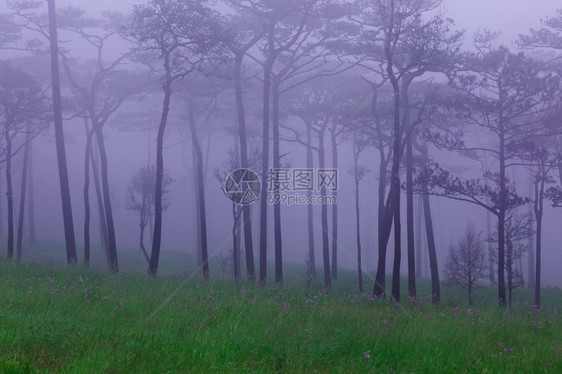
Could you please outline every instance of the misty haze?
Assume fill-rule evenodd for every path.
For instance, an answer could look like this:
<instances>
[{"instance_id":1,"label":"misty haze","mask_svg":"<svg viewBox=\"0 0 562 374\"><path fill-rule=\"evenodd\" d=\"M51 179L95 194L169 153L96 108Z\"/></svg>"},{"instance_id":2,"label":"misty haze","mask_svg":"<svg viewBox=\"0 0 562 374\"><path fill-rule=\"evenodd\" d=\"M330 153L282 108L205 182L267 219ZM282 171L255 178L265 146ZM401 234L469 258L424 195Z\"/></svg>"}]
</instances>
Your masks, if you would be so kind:
<instances>
[{"instance_id":1,"label":"misty haze","mask_svg":"<svg viewBox=\"0 0 562 374\"><path fill-rule=\"evenodd\" d=\"M360 372L504 372L515 373L562 372L562 119L562 7L554 1L355 0L0 0L0 316L0 371L9 373L46 372Z\"/></svg>"}]
</instances>

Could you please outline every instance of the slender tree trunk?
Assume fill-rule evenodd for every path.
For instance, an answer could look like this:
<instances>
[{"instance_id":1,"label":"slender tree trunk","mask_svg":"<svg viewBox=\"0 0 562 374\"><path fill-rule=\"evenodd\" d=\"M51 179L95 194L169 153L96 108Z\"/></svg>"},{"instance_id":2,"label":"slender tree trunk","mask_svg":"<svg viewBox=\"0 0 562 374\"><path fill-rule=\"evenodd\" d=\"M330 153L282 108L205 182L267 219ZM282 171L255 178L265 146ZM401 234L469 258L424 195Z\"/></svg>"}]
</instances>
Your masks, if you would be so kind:
<instances>
[{"instance_id":1,"label":"slender tree trunk","mask_svg":"<svg viewBox=\"0 0 562 374\"><path fill-rule=\"evenodd\" d=\"M199 185L198 177L197 168L198 157L196 153L195 147L192 147L192 159L194 188L195 202L195 217L197 245L196 251L197 253L197 269L202 269L203 265L202 254L201 221L201 216L199 212L201 211L200 206L201 199L200 198L198 185Z\"/></svg>"},{"instance_id":2,"label":"slender tree trunk","mask_svg":"<svg viewBox=\"0 0 562 374\"><path fill-rule=\"evenodd\" d=\"M249 168L248 155L248 148L244 101L243 96L241 78L242 80L242 64L244 53L236 53L235 64L234 81L237 112L240 147L240 159L242 168ZM250 206L245 206L242 208L243 216L244 238L247 276L249 280L255 280L255 270L253 244L251 216Z\"/></svg>"},{"instance_id":3,"label":"slender tree trunk","mask_svg":"<svg viewBox=\"0 0 562 374\"><path fill-rule=\"evenodd\" d=\"M238 282L241 277L240 254L240 234L241 230L239 217L240 219L241 210L238 210L236 204L232 204L233 225L232 229L233 243L233 274L234 282Z\"/></svg>"},{"instance_id":4,"label":"slender tree trunk","mask_svg":"<svg viewBox=\"0 0 562 374\"><path fill-rule=\"evenodd\" d=\"M385 201L387 186L387 172L390 156L386 156L384 148L384 143L381 125L376 107L378 99L378 94L376 89L374 89L372 104L372 110L375 118L377 138L379 143L379 172L378 195L378 259L375 282L373 290L373 295L377 297L382 297L386 296L386 259L388 242L392 221L392 211ZM389 201L392 194L389 192Z\"/></svg>"},{"instance_id":5,"label":"slender tree trunk","mask_svg":"<svg viewBox=\"0 0 562 374\"><path fill-rule=\"evenodd\" d=\"M20 261L22 256L23 242L23 234L25 214L26 197L27 193L26 189L28 182L27 180L28 176L28 171L30 151L30 145L32 140L31 135L31 127L28 123L26 133L23 166L21 183L20 190L20 200L18 220L17 237L16 253L16 257L17 261Z\"/></svg>"},{"instance_id":6,"label":"slender tree trunk","mask_svg":"<svg viewBox=\"0 0 562 374\"><path fill-rule=\"evenodd\" d=\"M355 156L354 161L355 190L356 190L355 202L356 218L356 232L357 254L357 258L358 282L359 292L363 293L363 285L362 262L361 234L360 223L360 178L358 174L358 156Z\"/></svg>"},{"instance_id":7,"label":"slender tree trunk","mask_svg":"<svg viewBox=\"0 0 562 374\"><path fill-rule=\"evenodd\" d=\"M321 208L322 234L323 251L324 285L326 289L331 290L332 286L331 270L330 265L330 254L328 230L328 207L326 204L322 204ZM319 166L320 170L325 169L325 148L324 144L325 126L319 133L319 145L318 149L319 157ZM326 186L322 184L321 193L324 201L326 201Z\"/></svg>"},{"instance_id":8,"label":"slender tree trunk","mask_svg":"<svg viewBox=\"0 0 562 374\"><path fill-rule=\"evenodd\" d=\"M336 203L332 205L332 256L331 263L332 269L331 271L332 279L337 280L338 276L338 213L337 194L337 190L332 192ZM332 165L334 170L338 170L338 150L337 137L336 130L337 132L337 127L334 122L332 129L331 139L332 153Z\"/></svg>"},{"instance_id":9,"label":"slender tree trunk","mask_svg":"<svg viewBox=\"0 0 562 374\"><path fill-rule=\"evenodd\" d=\"M535 193L534 205L534 210L536 222L536 232L535 236L536 244L535 248L536 252L535 271L535 282L534 286L535 290L535 306L538 310L541 306L541 267L542 257L541 259L542 251L542 226L543 208L546 173L540 173L543 174L536 178L534 187Z\"/></svg>"},{"instance_id":10,"label":"slender tree trunk","mask_svg":"<svg viewBox=\"0 0 562 374\"><path fill-rule=\"evenodd\" d=\"M147 222L146 218L141 215L140 224L139 222L140 230L140 238L139 236L140 244L140 248L146 261L147 261L147 264L150 264L150 258L146 249L144 242L144 235Z\"/></svg>"},{"instance_id":11,"label":"slender tree trunk","mask_svg":"<svg viewBox=\"0 0 562 374\"><path fill-rule=\"evenodd\" d=\"M236 204L232 204L233 226L232 232L233 238L233 274L234 282L238 282L241 278L241 266L240 264L241 254L240 250L241 246L241 237L242 227L240 219L240 215L242 214L242 208L238 208ZM240 150L239 143L235 141L235 156L234 154L236 168L240 166Z\"/></svg>"},{"instance_id":12,"label":"slender tree trunk","mask_svg":"<svg viewBox=\"0 0 562 374\"><path fill-rule=\"evenodd\" d=\"M412 79L405 77L403 81L402 105L403 109L403 128L411 131L407 137L406 144L406 168L407 212L407 230L408 262L408 295L411 299L416 297L416 270L414 226L414 198L413 187L414 189L413 176L414 169L413 160L413 133L411 129L408 87Z\"/></svg>"},{"instance_id":13,"label":"slender tree trunk","mask_svg":"<svg viewBox=\"0 0 562 374\"><path fill-rule=\"evenodd\" d=\"M97 143L99 151L100 160L101 182L104 207L108 238L108 249L110 264L110 270L117 273L119 270L117 252L115 229L113 214L113 209L111 203L108 172L108 161L106 152L102 125L96 122L95 117L92 117L93 124L93 128L96 134ZM90 114L94 114L92 110Z\"/></svg>"},{"instance_id":14,"label":"slender tree trunk","mask_svg":"<svg viewBox=\"0 0 562 374\"><path fill-rule=\"evenodd\" d=\"M422 272L422 226L423 202L421 196L418 197L418 202L416 210L415 233L415 239L416 261L416 275L419 279L423 277Z\"/></svg>"},{"instance_id":15,"label":"slender tree trunk","mask_svg":"<svg viewBox=\"0 0 562 374\"><path fill-rule=\"evenodd\" d=\"M203 164L203 154L197 134L195 120L195 107L192 100L189 105L189 123L193 145L197 156L197 166L196 170L197 176L197 184L199 199L199 213L201 226L200 236L201 234L201 251L203 266L203 276L209 279L210 273L208 258L207 227L204 181Z\"/></svg>"},{"instance_id":16,"label":"slender tree trunk","mask_svg":"<svg viewBox=\"0 0 562 374\"><path fill-rule=\"evenodd\" d=\"M314 216L313 208L313 204L307 204L307 218L308 240L308 280L309 284L312 280L316 280L315 246L314 233L314 222L313 214ZM312 129L310 125L306 125L307 143L307 169L312 170L314 165L313 161L312 140ZM313 192L308 189L307 193L308 201L310 201Z\"/></svg>"},{"instance_id":17,"label":"slender tree trunk","mask_svg":"<svg viewBox=\"0 0 562 374\"><path fill-rule=\"evenodd\" d=\"M425 171L421 182L423 207L424 213L426 233L430 270L432 290L432 303L440 303L440 286L438 266L432 218L428 182ZM429 161L428 151L427 146L423 145L418 148L420 150L423 164L427 164Z\"/></svg>"},{"instance_id":18,"label":"slender tree trunk","mask_svg":"<svg viewBox=\"0 0 562 374\"><path fill-rule=\"evenodd\" d=\"M172 93L170 73L170 56L165 56L165 64L166 75L164 87L164 99L160 122L157 135L156 164L155 194L154 213L154 231L150 263L148 271L149 275L156 275L158 270L162 236L162 218L163 208L162 200L163 184L164 168L163 147L165 131L167 123Z\"/></svg>"},{"instance_id":19,"label":"slender tree trunk","mask_svg":"<svg viewBox=\"0 0 562 374\"><path fill-rule=\"evenodd\" d=\"M260 268L259 283L264 285L267 281L267 249L268 233L267 229L268 225L267 207L268 203L268 185L269 153L270 103L272 62L273 38L273 31L269 32L268 40L270 55L264 69L263 98L263 117L262 140L262 190L260 204Z\"/></svg>"},{"instance_id":20,"label":"slender tree trunk","mask_svg":"<svg viewBox=\"0 0 562 374\"><path fill-rule=\"evenodd\" d=\"M61 193L67 260L69 265L76 264L77 260L76 246L70 194L70 189L66 156L63 126L61 93L58 54L59 52L58 47L55 0L48 0L49 25L50 41L51 71L55 136Z\"/></svg>"},{"instance_id":21,"label":"slender tree trunk","mask_svg":"<svg viewBox=\"0 0 562 374\"><path fill-rule=\"evenodd\" d=\"M489 239L488 242L488 260L489 278L490 284L494 284L496 283L493 259L493 245ZM487 237L491 239L492 233L491 214L488 210L486 214L487 236Z\"/></svg>"},{"instance_id":22,"label":"slender tree trunk","mask_svg":"<svg viewBox=\"0 0 562 374\"><path fill-rule=\"evenodd\" d=\"M281 166L279 123L279 83L276 79L272 85L272 109L273 139L273 165L274 169L279 170ZM276 201L274 205L274 219L275 261L275 282L279 284L283 282L283 268L282 245L281 207L280 201ZM276 194L280 193L280 189L279 183L274 183L275 187L274 192Z\"/></svg>"},{"instance_id":23,"label":"slender tree trunk","mask_svg":"<svg viewBox=\"0 0 562 374\"><path fill-rule=\"evenodd\" d=\"M29 147L29 154L28 177L28 201L29 199L28 208L28 231L30 243L33 247L36 243L35 212L35 204L34 181L34 165L33 146L33 142L30 142Z\"/></svg>"},{"instance_id":24,"label":"slender tree trunk","mask_svg":"<svg viewBox=\"0 0 562 374\"><path fill-rule=\"evenodd\" d=\"M87 119L85 119L86 144L85 151L85 166L84 170L85 174L83 194L85 218L84 219L84 264L88 269L90 266L90 261L91 239L90 234L91 212L89 192L90 188L90 163L92 147L93 130L90 130Z\"/></svg>"},{"instance_id":25,"label":"slender tree trunk","mask_svg":"<svg viewBox=\"0 0 562 374\"><path fill-rule=\"evenodd\" d=\"M99 177L98 167L97 162L97 147L92 146L92 151L90 152L90 156L92 169L92 173L94 177L94 188L95 188L99 222L100 236L101 244L105 254L108 267L112 266L109 254L109 249L107 227L105 212Z\"/></svg>"},{"instance_id":26,"label":"slender tree trunk","mask_svg":"<svg viewBox=\"0 0 562 374\"><path fill-rule=\"evenodd\" d=\"M429 259L432 290L432 303L440 303L440 284L435 241L433 227L429 194L427 190L427 185L424 185L423 200L425 220Z\"/></svg>"},{"instance_id":27,"label":"slender tree trunk","mask_svg":"<svg viewBox=\"0 0 562 374\"><path fill-rule=\"evenodd\" d=\"M535 240L534 235L530 235L528 245L528 289L534 289L535 275L535 254L534 256ZM529 195L532 200L533 193L533 177L532 171L529 176ZM533 205L529 203L529 215L532 215L534 212Z\"/></svg>"},{"instance_id":28,"label":"slender tree trunk","mask_svg":"<svg viewBox=\"0 0 562 374\"><path fill-rule=\"evenodd\" d=\"M393 158L391 180L391 187L390 191L392 199L392 205L391 205L394 228L394 256L392 280L392 296L395 301L400 301L400 275L401 253L401 212L400 208L401 204L400 168L401 154L401 143L400 108L400 91L397 80L395 78L391 80L394 88L394 122L393 139ZM388 227L392 226L389 222ZM389 63L390 71L392 69Z\"/></svg>"},{"instance_id":29,"label":"slender tree trunk","mask_svg":"<svg viewBox=\"0 0 562 374\"><path fill-rule=\"evenodd\" d=\"M7 249L7 258L12 259L14 255L14 217L13 194L12 171L12 141L8 129L4 129L4 133L6 152L6 167L5 171L6 181L7 209L8 228Z\"/></svg>"},{"instance_id":30,"label":"slender tree trunk","mask_svg":"<svg viewBox=\"0 0 562 374\"><path fill-rule=\"evenodd\" d=\"M505 146L505 140L504 125L501 113L500 115L499 126L500 145L499 154L499 180L500 188L498 213L498 301L500 306L505 306L506 302L505 273L505 229L507 205L506 167Z\"/></svg>"},{"instance_id":31,"label":"slender tree trunk","mask_svg":"<svg viewBox=\"0 0 562 374\"><path fill-rule=\"evenodd\" d=\"M401 249L401 228L400 215L396 209L394 215L394 245L395 249L393 266L392 285L392 296L395 301L400 301L400 279ZM396 204L400 205L400 190L397 191L398 197L395 197Z\"/></svg>"}]
</instances>

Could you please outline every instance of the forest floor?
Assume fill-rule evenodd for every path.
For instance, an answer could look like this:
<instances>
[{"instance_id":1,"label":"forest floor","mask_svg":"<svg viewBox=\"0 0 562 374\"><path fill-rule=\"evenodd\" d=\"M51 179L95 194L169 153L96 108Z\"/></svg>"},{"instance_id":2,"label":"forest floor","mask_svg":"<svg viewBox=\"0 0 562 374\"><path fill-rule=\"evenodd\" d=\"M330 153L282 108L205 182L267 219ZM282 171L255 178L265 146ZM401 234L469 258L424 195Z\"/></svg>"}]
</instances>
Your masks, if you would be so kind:
<instances>
[{"instance_id":1,"label":"forest floor","mask_svg":"<svg viewBox=\"0 0 562 374\"><path fill-rule=\"evenodd\" d=\"M476 305L467 306L465 292L443 286L443 302L435 307L429 302L427 281L420 281L420 299L415 302L405 300L402 304L373 299L356 291L354 272L342 271L333 292L327 293L319 287L304 288L300 267L287 268L292 277L285 285L260 287L244 281L236 284L222 280L206 281L196 277L176 276L149 277L141 273L130 272L114 275L101 271L90 271L80 267L70 269L56 265L16 264L0 259L0 373L54 372L73 373L252 373L562 373L562 291L553 288L543 292L544 307L539 313L531 306L532 294L526 290L518 291L512 308L498 308L495 302L495 288L489 287L477 291ZM178 262L174 255L163 255L163 266ZM373 284L366 278L368 292Z\"/></svg>"}]
</instances>

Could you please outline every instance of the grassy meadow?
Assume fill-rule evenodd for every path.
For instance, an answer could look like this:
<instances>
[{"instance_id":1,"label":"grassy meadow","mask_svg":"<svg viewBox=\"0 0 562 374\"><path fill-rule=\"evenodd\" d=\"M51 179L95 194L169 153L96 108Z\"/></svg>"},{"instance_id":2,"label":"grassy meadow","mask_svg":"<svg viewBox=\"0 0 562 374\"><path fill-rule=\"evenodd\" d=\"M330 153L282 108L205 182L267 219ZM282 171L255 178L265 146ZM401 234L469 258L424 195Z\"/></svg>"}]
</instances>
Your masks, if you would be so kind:
<instances>
[{"instance_id":1,"label":"grassy meadow","mask_svg":"<svg viewBox=\"0 0 562 374\"><path fill-rule=\"evenodd\" d=\"M544 308L538 313L531 305L532 294L526 290L517 291L513 309L495 307L495 287L477 290L475 305L467 306L462 290L443 286L443 303L434 307L429 301L429 283L420 280L420 301L398 304L385 300L375 300L356 292L355 273L343 271L333 292L327 293L318 286L304 288L304 265L287 266L287 281L285 285L260 287L247 282L233 283L219 279L208 281L192 276L193 267L188 256L165 253L162 259L162 275L154 279L143 274L143 256L134 252L124 254L122 264L131 264L116 276L100 270L102 262L93 270L61 267L56 244L46 244L47 250L28 253L28 257L48 263L40 266L31 262L15 263L0 259L0 373L344 373L562 373L562 291L554 289L543 291ZM222 265L215 261L211 270L221 279ZM370 292L370 281L365 285Z\"/></svg>"}]
</instances>

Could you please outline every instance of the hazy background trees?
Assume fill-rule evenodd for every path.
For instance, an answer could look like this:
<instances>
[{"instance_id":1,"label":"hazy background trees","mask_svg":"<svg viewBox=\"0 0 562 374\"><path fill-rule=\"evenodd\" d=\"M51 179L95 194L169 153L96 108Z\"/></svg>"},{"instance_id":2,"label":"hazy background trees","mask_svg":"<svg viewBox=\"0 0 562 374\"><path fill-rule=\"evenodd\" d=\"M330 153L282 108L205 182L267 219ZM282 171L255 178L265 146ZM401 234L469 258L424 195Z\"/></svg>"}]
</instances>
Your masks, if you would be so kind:
<instances>
[{"instance_id":1,"label":"hazy background trees","mask_svg":"<svg viewBox=\"0 0 562 374\"><path fill-rule=\"evenodd\" d=\"M85 11L65 6L13 0L0 7L1 46L4 57L38 82L33 91L55 102L44 123L54 119L68 263L75 262L73 219L84 219L83 247L85 264L90 264L90 251L99 244L112 271L119 271L118 252L139 245L152 275L157 273L162 248L196 254L204 276L210 275L209 261L225 243L232 243L233 279L241 279L240 254L245 253L247 279L256 279L254 254L259 255L259 283L268 282L267 266L273 258L276 284L284 282L283 262L306 262L306 283L313 285L320 270L325 288L331 288L341 267L357 269L360 291L366 271L374 273L373 295L400 300L400 277L408 275L408 296L417 297L417 282L424 271L430 273L433 302L440 301L439 265L444 263L448 243L464 229L466 221L485 222L484 213L491 217L487 241L497 263L489 272L497 283L499 304L510 302L524 260L532 270L539 305L544 250L555 258L557 235L552 229L560 210L551 209L550 202L558 203L562 179L560 107L560 14L537 15L534 30L517 30L524 35L509 46L496 32L465 33L444 13L448 6L454 11L460 5L442 1L386 0L333 2L321 0L287 2L231 0L219 2L153 0L135 5L116 4L125 13ZM270 171L288 166L305 169L339 169L340 190L307 191L306 197L336 197L339 203L284 207L280 202L268 203L271 194L281 194L280 183L267 190ZM26 191L34 190L27 168L47 161L50 148L48 139L36 138L37 131L21 130L13 146L21 150L21 167L5 158L6 174L22 176L20 193L14 193L10 176L3 187L7 190L8 254L14 252L14 195L19 195L17 256L22 253ZM209 178L209 172L225 165L256 169L263 179L261 202L239 208L221 194L219 178ZM535 234L534 251L526 251L510 233L512 223L531 209L534 217L526 239ZM98 219L92 220L89 191L93 178ZM153 233L151 251L143 249L145 229ZM40 67L48 56L52 62L52 74ZM90 235L91 225L100 229L99 243ZM387 273L392 273L392 290L386 290ZM317 246L321 248L322 266L317 268ZM34 171L44 180L47 167ZM394 246L393 259L386 255L388 245ZM26 128L34 121L28 118L20 124ZM73 149L65 162L64 147ZM134 221L127 208L140 214ZM176 183L170 184L167 175L173 175ZM55 28L54 9L60 22ZM122 198L131 182L127 200ZM58 83L59 59L62 73ZM78 215L71 218L71 206Z\"/></svg>"}]
</instances>

